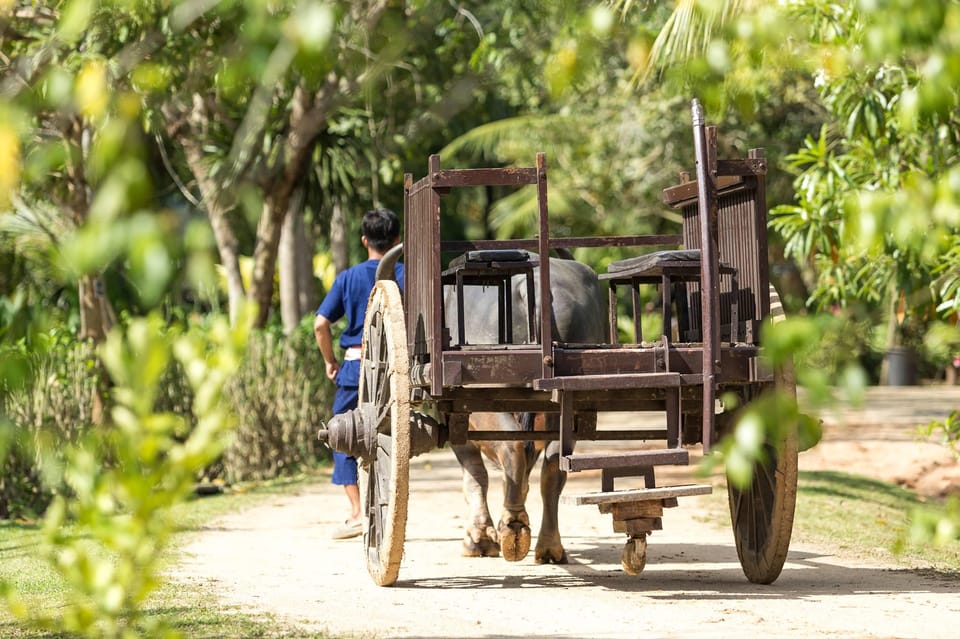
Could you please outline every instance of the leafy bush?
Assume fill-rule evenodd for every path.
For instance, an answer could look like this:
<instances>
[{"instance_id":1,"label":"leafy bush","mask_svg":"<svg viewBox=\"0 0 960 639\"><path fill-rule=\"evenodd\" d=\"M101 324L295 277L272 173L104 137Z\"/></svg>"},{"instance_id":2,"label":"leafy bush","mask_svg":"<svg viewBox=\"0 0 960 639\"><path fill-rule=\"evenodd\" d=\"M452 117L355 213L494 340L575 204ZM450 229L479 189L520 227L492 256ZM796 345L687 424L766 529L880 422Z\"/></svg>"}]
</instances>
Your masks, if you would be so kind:
<instances>
[{"instance_id":1,"label":"leafy bush","mask_svg":"<svg viewBox=\"0 0 960 639\"><path fill-rule=\"evenodd\" d=\"M94 363L93 347L87 343L55 338L47 353L29 356L32 383L0 394L0 413L10 420L5 427L9 445L6 454L0 458L0 518L36 518L44 511L57 490L55 477L62 462L62 448L69 443L76 442L91 422L96 381L91 373Z\"/></svg>"},{"instance_id":2,"label":"leafy bush","mask_svg":"<svg viewBox=\"0 0 960 639\"><path fill-rule=\"evenodd\" d=\"M317 441L316 432L319 422L329 417L335 386L325 378L325 367L310 326L305 322L287 337L272 331L265 331L252 336L244 362L227 387L227 396L239 421L234 441L225 452L222 462L225 478L231 481L268 478L290 473L329 455L328 450Z\"/></svg>"},{"instance_id":3,"label":"leafy bush","mask_svg":"<svg viewBox=\"0 0 960 639\"><path fill-rule=\"evenodd\" d=\"M17 618L50 632L92 637L173 636L159 623L143 618L142 605L159 584L160 557L176 525L170 507L188 498L197 473L221 453L233 420L226 402L222 401L224 385L241 363L250 317L237 328L230 328L223 317L200 330L194 327L182 334L165 328L157 315L131 321L126 331L113 330L98 352L111 382L112 406L106 424L88 429L76 442L56 444L63 457L63 493L56 495L45 513L43 554L67 587L66 605L47 610L32 610L7 583L4 587L11 610ZM193 392L192 413L197 423L188 433L184 417L155 410L159 382L174 356L180 362ZM79 530L76 534L67 522L74 522Z\"/></svg>"},{"instance_id":4,"label":"leafy bush","mask_svg":"<svg viewBox=\"0 0 960 639\"><path fill-rule=\"evenodd\" d=\"M223 401L239 422L222 455L197 471L196 480L241 480L270 478L292 473L329 456L328 450L315 439L317 424L328 417L335 386L325 379L323 361L314 341L312 330L305 324L289 336L269 331L251 334L243 360L226 385ZM0 395L0 412L8 421L0 426L0 455L0 518L35 518L42 514L54 496L63 490L60 480L66 444L77 442L91 428L95 379L92 373L94 362L92 346L69 338L56 338L44 353L30 355L28 383ZM182 419L181 440L199 426L194 410L195 393L181 362L171 357L158 379L155 394L155 411ZM195 327L193 331L212 331L216 323Z\"/></svg>"}]
</instances>

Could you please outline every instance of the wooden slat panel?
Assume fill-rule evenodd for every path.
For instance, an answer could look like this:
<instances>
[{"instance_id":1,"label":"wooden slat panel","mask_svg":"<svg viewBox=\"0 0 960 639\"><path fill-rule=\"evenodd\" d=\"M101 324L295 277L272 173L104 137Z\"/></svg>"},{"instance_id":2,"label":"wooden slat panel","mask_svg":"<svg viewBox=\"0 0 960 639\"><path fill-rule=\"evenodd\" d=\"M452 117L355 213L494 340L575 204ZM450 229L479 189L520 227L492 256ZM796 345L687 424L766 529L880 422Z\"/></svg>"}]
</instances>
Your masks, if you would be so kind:
<instances>
[{"instance_id":1,"label":"wooden slat panel","mask_svg":"<svg viewBox=\"0 0 960 639\"><path fill-rule=\"evenodd\" d=\"M752 321L762 319L769 311L769 299L767 254L765 197L762 178L746 178L743 188L721 192L718 198L718 236L719 260L733 266L738 271L738 309L740 326L752 328ZM683 245L690 249L700 248L699 214L695 199L682 207L683 225ZM687 283L686 287L688 298L690 329L695 337L700 334L700 292L698 283ZM731 278L723 275L720 279L720 324L729 324L732 293ZM757 331L740 329L740 335L748 334L752 343L758 343Z\"/></svg>"},{"instance_id":2,"label":"wooden slat panel","mask_svg":"<svg viewBox=\"0 0 960 639\"><path fill-rule=\"evenodd\" d=\"M473 186L515 186L537 184L537 170L533 168L509 168L491 168L439 170L431 174L431 187L436 188L466 187Z\"/></svg>"},{"instance_id":3,"label":"wooden slat panel","mask_svg":"<svg viewBox=\"0 0 960 639\"><path fill-rule=\"evenodd\" d=\"M593 470L607 468L618 468L632 466L685 465L689 464L689 452L685 449L662 449L658 450L647 450L619 453L581 453L561 457L560 464L562 470L571 471Z\"/></svg>"},{"instance_id":4,"label":"wooden slat panel","mask_svg":"<svg viewBox=\"0 0 960 639\"><path fill-rule=\"evenodd\" d=\"M494 347L489 349L480 349L465 351L445 351L442 355L443 365L446 371L443 381L443 386L484 385L488 386L525 385L540 374L542 366L542 356L540 350L498 349ZM491 396L491 402L496 400Z\"/></svg>"},{"instance_id":5,"label":"wooden slat panel","mask_svg":"<svg viewBox=\"0 0 960 639\"><path fill-rule=\"evenodd\" d=\"M623 490L617 491L588 493L576 495L572 494L561 494L561 501L566 504L583 505L595 505L605 503L622 503L636 501L660 500L664 498L671 498L685 496L703 495L712 493L712 485L690 485L671 486L647 489Z\"/></svg>"},{"instance_id":6,"label":"wooden slat panel","mask_svg":"<svg viewBox=\"0 0 960 639\"><path fill-rule=\"evenodd\" d=\"M717 176L748 176L765 175L767 170L767 164L765 158L759 158L733 159L723 159L717 160Z\"/></svg>"},{"instance_id":7,"label":"wooden slat panel","mask_svg":"<svg viewBox=\"0 0 960 639\"><path fill-rule=\"evenodd\" d=\"M552 238L549 243L551 248L627 247L632 246L675 246L681 243L683 235L675 234L665 234L663 235L624 236L594 237L578 237ZM538 250L539 245L536 239L516 239L514 240L463 240L443 241L440 248L444 252L453 252L460 253L472 250L501 249L523 249L533 251Z\"/></svg>"},{"instance_id":8,"label":"wooden slat panel","mask_svg":"<svg viewBox=\"0 0 960 639\"><path fill-rule=\"evenodd\" d=\"M641 373L633 374L565 376L533 380L533 386L535 390L558 390L585 391L599 389L656 388L663 388L680 386L682 382L681 375L677 373Z\"/></svg>"},{"instance_id":9,"label":"wooden slat panel","mask_svg":"<svg viewBox=\"0 0 960 639\"><path fill-rule=\"evenodd\" d=\"M439 352L442 342L441 306L439 278L440 268L440 254L438 248L440 239L439 222L440 208L439 197L433 189L425 188L415 189L423 180L414 185L409 174L405 179L406 193L404 203L405 228L404 233L405 289L404 293L406 324L409 354L414 363L424 367L428 362L430 353ZM435 395L441 391L442 362L430 362L430 392ZM440 160L433 155L430 160L431 166L437 166Z\"/></svg>"},{"instance_id":10,"label":"wooden slat panel","mask_svg":"<svg viewBox=\"0 0 960 639\"><path fill-rule=\"evenodd\" d=\"M676 208L681 208L695 202L697 197L698 189L698 181L692 180L663 190L662 195L663 202L669 206ZM743 188L743 178L739 176L720 176L717 181L718 185L718 190L724 192L730 192Z\"/></svg>"},{"instance_id":11,"label":"wooden slat panel","mask_svg":"<svg viewBox=\"0 0 960 639\"><path fill-rule=\"evenodd\" d=\"M646 501L619 503L602 503L597 505L601 514L612 514L614 519L624 520L645 517L661 517L663 512L663 503L660 501Z\"/></svg>"},{"instance_id":12,"label":"wooden slat panel","mask_svg":"<svg viewBox=\"0 0 960 639\"><path fill-rule=\"evenodd\" d=\"M656 518L639 518L624 520L614 519L613 524L613 529L615 533L624 533L633 536L658 530L662 530L662 519L658 517Z\"/></svg>"}]
</instances>

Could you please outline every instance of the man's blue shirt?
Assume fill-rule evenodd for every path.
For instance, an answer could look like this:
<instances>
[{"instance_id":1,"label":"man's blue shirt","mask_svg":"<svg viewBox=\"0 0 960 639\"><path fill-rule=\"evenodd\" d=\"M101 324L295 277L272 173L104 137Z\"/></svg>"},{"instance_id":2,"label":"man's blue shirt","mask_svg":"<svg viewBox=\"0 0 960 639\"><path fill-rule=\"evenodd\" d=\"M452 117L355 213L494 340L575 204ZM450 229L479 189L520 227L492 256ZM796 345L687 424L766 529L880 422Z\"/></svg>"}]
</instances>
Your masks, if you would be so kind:
<instances>
[{"instance_id":1,"label":"man's blue shirt","mask_svg":"<svg viewBox=\"0 0 960 639\"><path fill-rule=\"evenodd\" d=\"M375 282L376 272L380 259L370 259L338 274L333 285L318 308L316 314L324 316L331 324L346 316L347 324L340 336L339 345L345 349L352 346L360 346L362 341L363 326L369 296ZM402 263L397 263L395 270L396 279L401 290L404 286L404 267Z\"/></svg>"}]
</instances>

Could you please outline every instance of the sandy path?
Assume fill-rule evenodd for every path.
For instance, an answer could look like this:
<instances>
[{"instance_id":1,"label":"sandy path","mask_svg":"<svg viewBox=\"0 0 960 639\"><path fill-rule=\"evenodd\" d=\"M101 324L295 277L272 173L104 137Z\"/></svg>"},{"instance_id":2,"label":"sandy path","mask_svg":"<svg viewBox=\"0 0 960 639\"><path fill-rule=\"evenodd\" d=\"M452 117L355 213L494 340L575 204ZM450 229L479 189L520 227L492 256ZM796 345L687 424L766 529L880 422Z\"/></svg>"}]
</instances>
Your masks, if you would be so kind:
<instances>
[{"instance_id":1,"label":"sandy path","mask_svg":"<svg viewBox=\"0 0 960 639\"><path fill-rule=\"evenodd\" d=\"M343 513L343 492L325 482L223 519L195 538L177 572L179 578L218 590L224 602L250 613L271 612L313 630L326 630L341 636L412 637L796 637L957 637L960 624L960 580L839 557L827 549L793 544L781 578L771 587L747 583L740 570L726 517L706 518L697 498L681 498L680 507L664 511L663 530L650 537L647 568L641 577L625 576L618 564L624 536L613 533L608 515L601 515L594 507L561 505L561 525L571 564L564 566L536 566L531 558L512 564L500 559L466 559L459 556L464 507L460 491L460 472L452 453L446 448L412 460L410 509L405 554L398 583L389 588L374 587L365 572L359 539L334 542L327 537ZM566 492L596 490L598 480L572 474ZM836 441L850 436L843 428L830 428L824 450L835 451ZM821 453L801 455L801 466L823 467L827 462ZM533 495L528 504L533 522L540 522L540 499ZM493 481L490 494L499 496L500 485Z\"/></svg>"}]
</instances>

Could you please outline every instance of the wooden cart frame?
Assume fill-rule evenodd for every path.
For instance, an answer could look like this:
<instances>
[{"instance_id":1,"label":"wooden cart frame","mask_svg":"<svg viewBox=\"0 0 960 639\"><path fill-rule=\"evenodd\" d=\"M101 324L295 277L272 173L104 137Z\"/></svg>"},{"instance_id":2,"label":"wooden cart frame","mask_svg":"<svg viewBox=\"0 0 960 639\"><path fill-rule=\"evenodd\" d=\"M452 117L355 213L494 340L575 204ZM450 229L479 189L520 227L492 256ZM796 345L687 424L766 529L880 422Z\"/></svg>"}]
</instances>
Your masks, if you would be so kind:
<instances>
[{"instance_id":1,"label":"wooden cart frame","mask_svg":"<svg viewBox=\"0 0 960 639\"><path fill-rule=\"evenodd\" d=\"M683 235L554 238L549 229L546 158L538 153L534 167L454 170L441 169L439 156L430 156L427 175L418 181L405 175L404 299L393 282L379 281L371 296L365 330L359 407L350 418L331 422L331 444L363 459L366 562L376 584L389 585L397 579L404 537L409 457L445 443L484 439L560 439L561 471L601 470L600 491L564 498L614 515L614 528L629 535L622 560L627 572L638 573L645 563L646 534L660 527L661 508L676 505L678 497L709 492L710 486L656 486L655 466L688 464L687 444L702 443L706 452L731 425L729 413L716 413L717 397L732 391L746 404L777 385L796 397L790 370L766 370L759 357L762 324L772 313L767 261L765 183L766 163L762 149L753 149L745 159L717 159L717 129L706 126L697 100L692 106L696 175L663 192L664 203L682 211ZM779 575L788 550L796 492L796 429L787 428L765 444L765 457L755 465L753 484L743 491L730 486L730 509L740 562L749 580L769 584ZM550 312L540 312L540 300L550 300L550 260L535 257L577 247L669 247L612 265L600 278L609 288L610 341L602 344L564 344L553 339ZM537 188L538 234L534 240L445 241L441 236L442 197L461 187L526 185ZM463 342L463 288L479 284L499 287L499 345L469 346ZM558 432L473 432L466 427L469 414L489 411L559 413ZM605 431L594 428L597 411L652 411L666 413L666 428ZM642 340L637 288L642 284L659 284L665 330L655 341ZM511 332L511 280L519 275L533 293L533 267L539 267L538 290L529 296L527 337L518 344ZM665 447L603 454L574 452L577 440L665 441ZM618 298L626 290L633 302L634 343L620 344L617 338ZM454 288L460 326L446 326L444 286ZM628 476L644 477L643 489L615 490L615 479ZM461 255L443 270L444 255ZM490 407L491 388L496 390L496 408ZM678 338L670 338L674 316ZM537 253L525 259L517 250Z\"/></svg>"}]
</instances>

